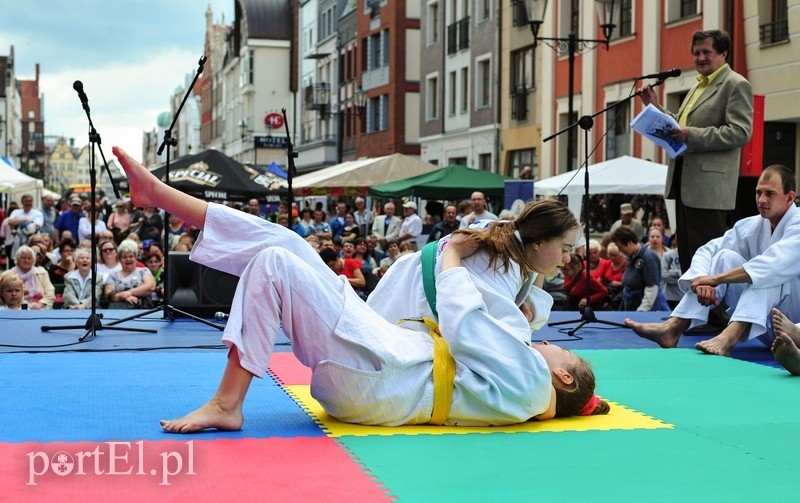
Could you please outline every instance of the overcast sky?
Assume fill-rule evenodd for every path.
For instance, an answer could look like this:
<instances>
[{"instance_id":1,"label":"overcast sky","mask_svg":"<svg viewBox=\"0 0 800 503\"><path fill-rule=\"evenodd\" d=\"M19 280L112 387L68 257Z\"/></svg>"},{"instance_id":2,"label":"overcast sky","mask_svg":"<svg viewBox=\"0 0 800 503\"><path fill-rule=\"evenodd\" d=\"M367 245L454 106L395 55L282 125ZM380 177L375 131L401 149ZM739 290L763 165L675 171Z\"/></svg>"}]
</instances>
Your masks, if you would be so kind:
<instances>
[{"instance_id":1,"label":"overcast sky","mask_svg":"<svg viewBox=\"0 0 800 503\"><path fill-rule=\"evenodd\" d=\"M10 55L10 47L14 45L16 78L26 80L35 78L35 64L40 63L40 91L44 97L45 134L74 137L78 147L88 143L88 122L72 83L80 79L88 98L93 122L102 140L102 146L107 158L111 157L111 146L119 145L137 158L141 157L142 133L156 128L158 114L169 110L169 99L176 88L182 85L186 75L194 76L204 48L205 12L210 4L214 22L231 24L235 0L0 0L0 55Z\"/></svg>"}]
</instances>

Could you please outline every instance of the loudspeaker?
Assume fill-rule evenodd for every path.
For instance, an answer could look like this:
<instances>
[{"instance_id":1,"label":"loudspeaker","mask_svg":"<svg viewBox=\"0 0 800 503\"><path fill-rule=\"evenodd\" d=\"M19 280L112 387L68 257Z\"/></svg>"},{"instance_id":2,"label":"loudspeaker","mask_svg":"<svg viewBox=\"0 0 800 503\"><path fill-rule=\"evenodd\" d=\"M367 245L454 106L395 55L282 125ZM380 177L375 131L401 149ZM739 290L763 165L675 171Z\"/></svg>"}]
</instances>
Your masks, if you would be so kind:
<instances>
[{"instance_id":1,"label":"loudspeaker","mask_svg":"<svg viewBox=\"0 0 800 503\"><path fill-rule=\"evenodd\" d=\"M189 260L189 252L178 252L170 251L167 266L169 294L165 300L172 306L176 308L202 318L212 318L217 311L229 313L239 278L235 276L198 264Z\"/></svg>"}]
</instances>

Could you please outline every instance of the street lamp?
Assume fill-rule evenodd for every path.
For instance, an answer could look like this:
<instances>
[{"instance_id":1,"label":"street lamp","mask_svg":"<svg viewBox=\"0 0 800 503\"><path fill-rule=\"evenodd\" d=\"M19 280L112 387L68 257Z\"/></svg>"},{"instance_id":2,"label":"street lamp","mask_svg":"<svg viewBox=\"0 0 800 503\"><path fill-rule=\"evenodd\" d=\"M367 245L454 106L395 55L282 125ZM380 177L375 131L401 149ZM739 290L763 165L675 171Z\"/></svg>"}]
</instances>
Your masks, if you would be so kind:
<instances>
[{"instance_id":1,"label":"street lamp","mask_svg":"<svg viewBox=\"0 0 800 503\"><path fill-rule=\"evenodd\" d=\"M337 140L337 162L341 162L342 158L342 154L344 126L342 118L348 118L361 117L369 99L367 92L360 86L353 91L353 96L344 102L353 106L348 108L335 111L331 111L329 103L330 95L330 88L326 85L319 85L314 90L314 103L320 107L318 109L322 120L326 120L330 116L337 116Z\"/></svg>"},{"instance_id":2,"label":"street lamp","mask_svg":"<svg viewBox=\"0 0 800 503\"><path fill-rule=\"evenodd\" d=\"M561 38L539 37L539 30L544 21L548 0L528 0L528 7L529 23L534 39L534 49L540 42L555 42L556 46L548 43L551 48L560 52L566 49L569 57L568 122L573 122L574 106L574 73L575 55L587 48L603 44L608 51L611 36L616 25L613 23L616 0L595 0L596 11L600 26L603 30L604 40L594 39L579 39L574 32L570 32L567 38ZM569 171L574 170L574 149L576 132L574 127L568 129L567 152L567 166Z\"/></svg>"}]
</instances>

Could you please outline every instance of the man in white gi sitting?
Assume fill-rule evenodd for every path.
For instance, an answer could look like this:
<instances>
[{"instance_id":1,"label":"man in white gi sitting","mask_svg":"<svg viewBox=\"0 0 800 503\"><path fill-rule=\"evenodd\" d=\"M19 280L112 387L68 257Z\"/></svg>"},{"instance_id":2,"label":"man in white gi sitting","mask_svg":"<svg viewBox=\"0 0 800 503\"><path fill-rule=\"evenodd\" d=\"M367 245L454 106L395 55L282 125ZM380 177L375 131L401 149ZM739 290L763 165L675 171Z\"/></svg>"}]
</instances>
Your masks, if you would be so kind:
<instances>
[{"instance_id":1,"label":"man in white gi sitting","mask_svg":"<svg viewBox=\"0 0 800 503\"><path fill-rule=\"evenodd\" d=\"M796 190L794 173L784 165L771 165L762 172L756 188L756 199L759 215L740 220L721 237L712 240L698 250L692 260L690 269L681 276L679 283L685 294L667 321L660 323L639 323L627 318L625 322L635 333L666 348L675 348L684 330L707 323L709 310L724 300L731 314L731 321L717 336L696 344L697 349L710 354L729 356L732 349L738 342L758 337L768 346L773 340L770 308L777 307L791 319L800 319L800 213L795 205Z\"/></svg>"}]
</instances>

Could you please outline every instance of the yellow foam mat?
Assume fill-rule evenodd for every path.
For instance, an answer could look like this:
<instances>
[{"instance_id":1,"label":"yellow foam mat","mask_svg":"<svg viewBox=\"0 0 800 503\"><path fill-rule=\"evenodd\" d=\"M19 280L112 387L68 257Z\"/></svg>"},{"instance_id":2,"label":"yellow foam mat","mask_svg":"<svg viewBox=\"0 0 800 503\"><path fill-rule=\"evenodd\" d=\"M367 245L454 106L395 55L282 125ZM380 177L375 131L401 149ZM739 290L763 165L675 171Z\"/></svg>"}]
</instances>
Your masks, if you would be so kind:
<instances>
[{"instance_id":1,"label":"yellow foam mat","mask_svg":"<svg viewBox=\"0 0 800 503\"><path fill-rule=\"evenodd\" d=\"M331 437L353 436L443 434L545 432L584 431L649 429L674 428L674 426L613 402L608 401L612 408L609 414L595 416L563 418L540 422L534 421L508 426L484 427L467 427L420 425L391 427L358 425L340 422L327 414L318 402L311 397L309 385L293 385L283 387L320 425Z\"/></svg>"}]
</instances>

